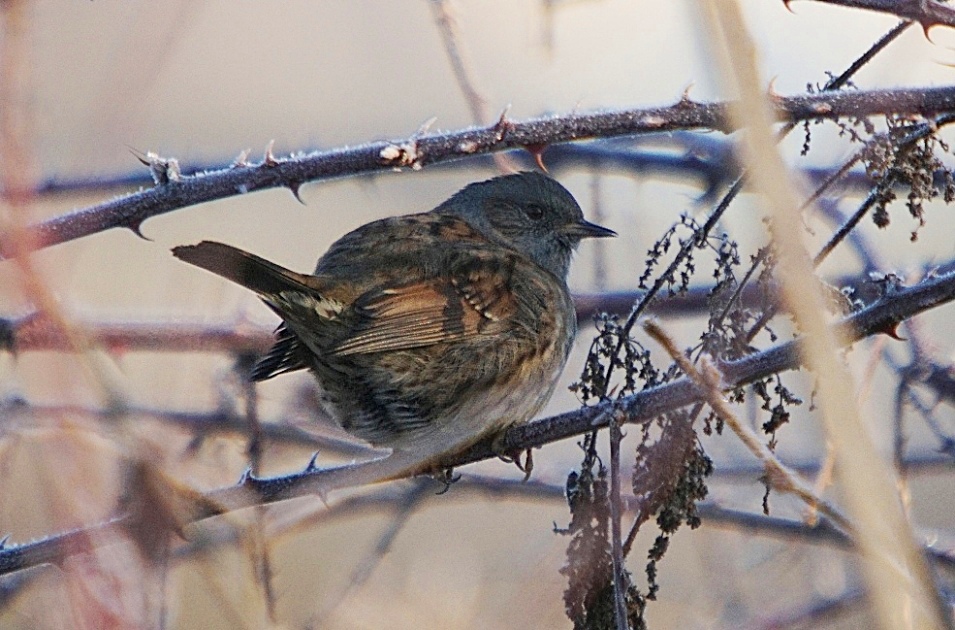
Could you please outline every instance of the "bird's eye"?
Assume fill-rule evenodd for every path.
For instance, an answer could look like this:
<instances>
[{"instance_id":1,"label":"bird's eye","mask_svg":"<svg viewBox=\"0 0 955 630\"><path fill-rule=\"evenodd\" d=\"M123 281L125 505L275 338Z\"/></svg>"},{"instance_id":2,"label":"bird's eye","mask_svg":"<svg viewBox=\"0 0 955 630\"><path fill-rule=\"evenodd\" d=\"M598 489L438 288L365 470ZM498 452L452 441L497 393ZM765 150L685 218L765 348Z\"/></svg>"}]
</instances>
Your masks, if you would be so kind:
<instances>
[{"instance_id":1,"label":"bird's eye","mask_svg":"<svg viewBox=\"0 0 955 630\"><path fill-rule=\"evenodd\" d=\"M535 221L539 220L543 217L544 213L544 208L539 204L535 203L531 203L525 205L523 209L525 213L530 219Z\"/></svg>"}]
</instances>

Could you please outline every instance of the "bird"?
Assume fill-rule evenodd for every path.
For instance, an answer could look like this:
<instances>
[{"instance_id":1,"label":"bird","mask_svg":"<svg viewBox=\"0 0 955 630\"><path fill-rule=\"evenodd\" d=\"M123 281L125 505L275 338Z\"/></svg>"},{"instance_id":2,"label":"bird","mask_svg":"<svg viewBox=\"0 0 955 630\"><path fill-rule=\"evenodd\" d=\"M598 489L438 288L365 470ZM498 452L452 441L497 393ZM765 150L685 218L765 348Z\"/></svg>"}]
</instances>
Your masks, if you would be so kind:
<instances>
[{"instance_id":1,"label":"bird","mask_svg":"<svg viewBox=\"0 0 955 630\"><path fill-rule=\"evenodd\" d=\"M300 274L232 246L209 240L172 249L176 257L250 289L283 320L276 330L274 346L256 363L249 377L256 382L301 369L310 370L319 383L325 407L344 430L378 447L391 449L387 457L328 470L319 492L417 474L484 438L531 419L550 398L568 357L578 326L567 279L572 256L582 239L617 236L614 231L586 221L574 196L552 177L536 171L525 171L471 183L428 212L386 218L368 223L338 239L319 260L312 274Z\"/></svg>"}]
</instances>

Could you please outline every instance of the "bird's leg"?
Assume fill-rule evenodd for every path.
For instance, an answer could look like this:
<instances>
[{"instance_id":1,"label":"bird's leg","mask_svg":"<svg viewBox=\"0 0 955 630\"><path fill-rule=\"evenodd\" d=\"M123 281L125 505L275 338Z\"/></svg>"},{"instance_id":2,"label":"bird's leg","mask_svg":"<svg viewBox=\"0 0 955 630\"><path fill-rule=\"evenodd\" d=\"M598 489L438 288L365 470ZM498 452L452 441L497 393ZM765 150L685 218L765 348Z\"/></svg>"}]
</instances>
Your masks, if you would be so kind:
<instances>
[{"instance_id":1,"label":"bird's leg","mask_svg":"<svg viewBox=\"0 0 955 630\"><path fill-rule=\"evenodd\" d=\"M507 432L502 430L495 438L492 443L491 448L497 455L499 459L507 463L513 463L524 475L523 481L527 481L530 477L533 469L533 457L531 449L522 450L520 449L507 448L504 443L504 438ZM524 459L522 463L521 459L522 455Z\"/></svg>"}]
</instances>

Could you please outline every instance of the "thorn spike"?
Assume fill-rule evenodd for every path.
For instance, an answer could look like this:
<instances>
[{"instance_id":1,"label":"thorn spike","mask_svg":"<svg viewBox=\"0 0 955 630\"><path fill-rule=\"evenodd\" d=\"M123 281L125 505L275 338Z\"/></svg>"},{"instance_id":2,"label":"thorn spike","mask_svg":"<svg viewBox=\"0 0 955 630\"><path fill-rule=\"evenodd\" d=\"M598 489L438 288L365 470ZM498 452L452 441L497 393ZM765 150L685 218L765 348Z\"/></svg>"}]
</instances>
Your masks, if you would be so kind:
<instances>
[{"instance_id":1,"label":"thorn spike","mask_svg":"<svg viewBox=\"0 0 955 630\"><path fill-rule=\"evenodd\" d=\"M134 222L129 223L126 227L137 236L142 239L149 242L153 242L153 239L147 237L142 233L141 229L143 221L141 220L137 220Z\"/></svg>"},{"instance_id":2,"label":"thorn spike","mask_svg":"<svg viewBox=\"0 0 955 630\"><path fill-rule=\"evenodd\" d=\"M314 471L318 469L317 464L317 459L319 456L320 451L315 451L312 455L305 469L305 472L310 472Z\"/></svg>"},{"instance_id":3,"label":"thorn spike","mask_svg":"<svg viewBox=\"0 0 955 630\"><path fill-rule=\"evenodd\" d=\"M302 185L300 182L293 182L288 185L288 188L294 197L301 205L305 206L307 205L304 201L300 194L300 190Z\"/></svg>"},{"instance_id":4,"label":"thorn spike","mask_svg":"<svg viewBox=\"0 0 955 630\"><path fill-rule=\"evenodd\" d=\"M266 166L272 167L277 166L279 163L275 157L273 151L275 140L273 139L268 142L264 156L264 162Z\"/></svg>"}]
</instances>

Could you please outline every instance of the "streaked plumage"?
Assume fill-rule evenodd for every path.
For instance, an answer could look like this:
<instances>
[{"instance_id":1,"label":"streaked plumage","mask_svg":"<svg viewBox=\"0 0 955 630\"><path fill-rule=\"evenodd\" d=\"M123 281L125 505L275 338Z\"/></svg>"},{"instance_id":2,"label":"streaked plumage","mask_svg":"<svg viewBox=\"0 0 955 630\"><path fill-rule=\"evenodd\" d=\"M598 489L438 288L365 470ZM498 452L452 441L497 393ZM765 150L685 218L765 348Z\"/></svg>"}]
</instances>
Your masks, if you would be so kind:
<instances>
[{"instance_id":1,"label":"streaked plumage","mask_svg":"<svg viewBox=\"0 0 955 630\"><path fill-rule=\"evenodd\" d=\"M468 445L486 434L531 418L546 402L565 363L577 326L566 278L571 255L582 237L613 235L611 231L585 222L577 202L559 183L539 173L520 173L470 185L430 212L389 218L367 224L340 238L319 261L313 275L295 273L233 247L209 241L173 249L176 256L254 290L283 320L274 346L255 366L252 376L256 381L308 367L320 382L334 415L344 429L374 444L433 458Z\"/></svg>"}]
</instances>

